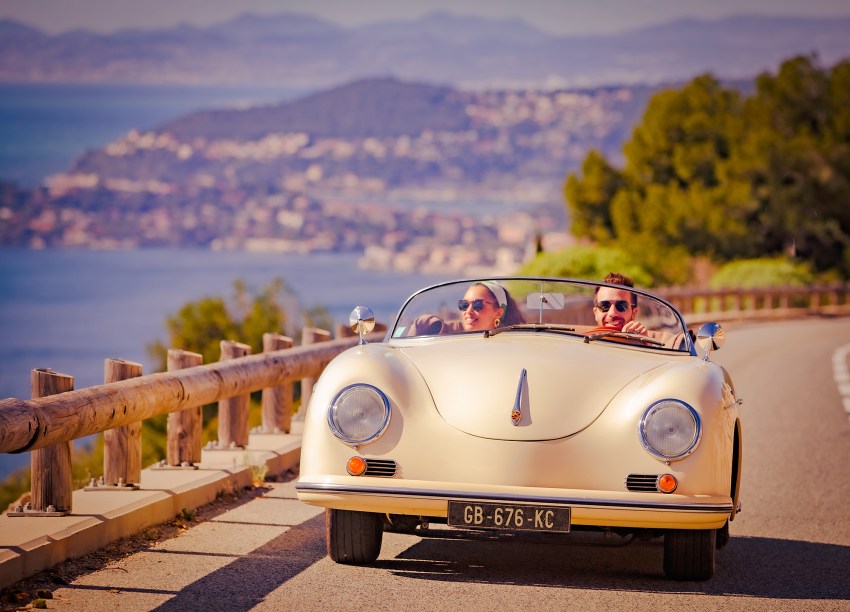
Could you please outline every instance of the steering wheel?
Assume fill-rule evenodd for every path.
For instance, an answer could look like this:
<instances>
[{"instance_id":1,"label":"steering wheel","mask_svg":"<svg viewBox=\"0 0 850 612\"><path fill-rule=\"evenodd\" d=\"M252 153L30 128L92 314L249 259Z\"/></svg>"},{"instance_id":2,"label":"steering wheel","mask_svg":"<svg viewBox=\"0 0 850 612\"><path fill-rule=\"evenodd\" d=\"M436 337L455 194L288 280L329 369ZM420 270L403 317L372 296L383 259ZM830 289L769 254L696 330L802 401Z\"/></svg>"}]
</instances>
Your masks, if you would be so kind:
<instances>
[{"instance_id":1,"label":"steering wheel","mask_svg":"<svg viewBox=\"0 0 850 612\"><path fill-rule=\"evenodd\" d=\"M617 337L607 338L612 341L629 343L640 342L658 346L665 346L665 343L652 337L639 334L632 332L625 332L618 328L610 326L598 326L582 332L586 336L591 336L597 334L604 336L606 334L617 334ZM584 339L587 343L588 338Z\"/></svg>"},{"instance_id":2,"label":"steering wheel","mask_svg":"<svg viewBox=\"0 0 850 612\"><path fill-rule=\"evenodd\" d=\"M622 332L622 329L612 326L603 326L605 325L591 328L582 332L585 335L590 335L599 333Z\"/></svg>"}]
</instances>

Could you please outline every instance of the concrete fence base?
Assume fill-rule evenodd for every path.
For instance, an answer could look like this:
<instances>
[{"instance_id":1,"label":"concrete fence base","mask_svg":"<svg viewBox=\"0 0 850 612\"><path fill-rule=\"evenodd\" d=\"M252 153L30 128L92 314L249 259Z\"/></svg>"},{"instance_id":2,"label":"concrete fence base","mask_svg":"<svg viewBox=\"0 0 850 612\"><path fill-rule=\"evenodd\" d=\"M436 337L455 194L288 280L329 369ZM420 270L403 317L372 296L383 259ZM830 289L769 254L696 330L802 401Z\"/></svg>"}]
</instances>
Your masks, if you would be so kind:
<instances>
[{"instance_id":1,"label":"concrete fence base","mask_svg":"<svg viewBox=\"0 0 850 612\"><path fill-rule=\"evenodd\" d=\"M269 474L280 474L298 465L300 457L301 434L296 431L289 434L251 434L247 449L223 450L203 450L199 469L163 468L155 466L142 470L140 489L127 491L82 489L73 492L73 510L71 514L57 517L17 516L0 515L0 587L6 587L69 559L84 555L119 539L133 535L146 528L172 519L184 509L193 510L214 501L220 494L248 486L252 483L252 472L267 467Z\"/></svg>"}]
</instances>

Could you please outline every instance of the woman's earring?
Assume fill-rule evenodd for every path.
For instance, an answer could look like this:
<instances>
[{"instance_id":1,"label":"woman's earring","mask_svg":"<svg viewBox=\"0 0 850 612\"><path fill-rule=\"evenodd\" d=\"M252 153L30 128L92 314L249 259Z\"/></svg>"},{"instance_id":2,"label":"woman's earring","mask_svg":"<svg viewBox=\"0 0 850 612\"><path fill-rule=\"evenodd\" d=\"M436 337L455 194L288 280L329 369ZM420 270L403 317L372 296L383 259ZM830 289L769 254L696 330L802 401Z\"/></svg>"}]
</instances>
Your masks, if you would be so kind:
<instances>
[{"instance_id":1,"label":"woman's earring","mask_svg":"<svg viewBox=\"0 0 850 612\"><path fill-rule=\"evenodd\" d=\"M498 317L494 319L493 323L494 327L499 327L501 322L501 319Z\"/></svg>"}]
</instances>

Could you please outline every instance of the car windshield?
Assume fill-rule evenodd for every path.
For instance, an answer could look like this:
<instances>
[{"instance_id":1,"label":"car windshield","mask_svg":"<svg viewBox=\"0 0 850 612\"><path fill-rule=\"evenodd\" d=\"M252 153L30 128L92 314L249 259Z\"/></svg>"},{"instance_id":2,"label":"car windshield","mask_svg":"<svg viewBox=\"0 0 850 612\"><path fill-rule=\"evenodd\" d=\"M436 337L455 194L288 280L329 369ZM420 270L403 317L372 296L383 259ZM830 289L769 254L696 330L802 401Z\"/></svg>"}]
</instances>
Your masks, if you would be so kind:
<instances>
[{"instance_id":1,"label":"car windshield","mask_svg":"<svg viewBox=\"0 0 850 612\"><path fill-rule=\"evenodd\" d=\"M392 328L391 338L480 333L489 337L505 333L538 332L555 333L581 337L586 341L608 341L650 348L691 352L692 344L681 317L670 304L642 290L588 281L500 277L448 282L425 289L413 295L403 306Z\"/></svg>"}]
</instances>

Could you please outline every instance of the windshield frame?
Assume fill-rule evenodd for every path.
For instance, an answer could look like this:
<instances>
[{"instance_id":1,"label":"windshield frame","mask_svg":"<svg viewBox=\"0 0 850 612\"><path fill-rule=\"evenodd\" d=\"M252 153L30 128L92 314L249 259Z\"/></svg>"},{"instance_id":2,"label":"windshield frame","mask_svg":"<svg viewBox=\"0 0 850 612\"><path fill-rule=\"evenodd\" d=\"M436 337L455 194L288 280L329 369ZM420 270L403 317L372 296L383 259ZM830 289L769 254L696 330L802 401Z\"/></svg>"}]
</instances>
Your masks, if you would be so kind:
<instances>
[{"instance_id":1,"label":"windshield frame","mask_svg":"<svg viewBox=\"0 0 850 612\"><path fill-rule=\"evenodd\" d=\"M590 294L598 288L605 287L629 291L637 296L640 304L640 297L656 302L667 309L675 317L678 333L683 333L684 345L680 348L660 347L647 343L639 345L645 348L668 351L680 354L687 353L696 355L696 348L683 316L675 306L665 299L650 291L635 287L628 287L591 280L556 277L532 276L483 276L453 279L427 286L411 294L403 303L387 332L386 341L410 338L437 337L444 334L422 334L411 336L404 336L405 326L401 324L409 307L426 294L451 286L469 286L479 283L493 281L501 284L510 283L541 283L541 290L548 283L559 283L582 288ZM527 314L538 312L539 316L537 321L530 320L514 328L510 326L498 328L499 332L495 334L484 334L480 331L462 331L450 332L453 337L472 334L477 334L489 337L503 334L507 332L524 332L535 333L551 331L561 333L568 332L572 335L583 337L582 333L542 323L544 309L542 305L537 311L524 307ZM604 335L596 334L591 340L612 340Z\"/></svg>"}]
</instances>

